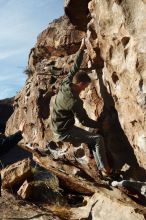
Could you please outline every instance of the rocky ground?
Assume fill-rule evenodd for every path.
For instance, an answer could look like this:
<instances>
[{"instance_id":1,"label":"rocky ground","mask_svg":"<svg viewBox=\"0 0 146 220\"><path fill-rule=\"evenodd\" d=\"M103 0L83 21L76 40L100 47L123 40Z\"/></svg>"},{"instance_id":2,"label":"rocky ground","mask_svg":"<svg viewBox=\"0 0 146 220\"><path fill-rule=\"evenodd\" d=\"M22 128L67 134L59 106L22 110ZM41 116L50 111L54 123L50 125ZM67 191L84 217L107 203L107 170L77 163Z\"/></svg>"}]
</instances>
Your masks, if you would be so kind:
<instances>
[{"instance_id":1,"label":"rocky ground","mask_svg":"<svg viewBox=\"0 0 146 220\"><path fill-rule=\"evenodd\" d=\"M17 195L15 190L14 190L10 188L8 190L4 189L2 189L1 197L0 198L0 219L4 220L11 219L15 220L16 219L26 219L47 220L51 220L68 219L69 214L69 210L64 208L57 204L49 207L49 205L45 204L35 201L36 202L31 202L27 200L22 199L21 197ZM31 158L31 154L29 152L22 150L19 146L15 146L9 153L0 158L1 160L1 168L14 163L25 158Z\"/></svg>"},{"instance_id":2,"label":"rocky ground","mask_svg":"<svg viewBox=\"0 0 146 220\"><path fill-rule=\"evenodd\" d=\"M0 219L4 220L11 219L27 219L46 220L71 219L69 220L84 219L103 220L107 219L107 212L108 214L108 219L113 220L115 219L120 220L119 213L121 213L122 219L127 220L131 219L134 220L145 219L146 213L146 200L144 197L138 198L136 194L129 192L122 188L118 189L104 185L96 185L96 191L91 196L83 195L76 193L69 191L62 194L62 197L51 197L56 200L51 204L45 201L43 202L38 201L38 197L36 195L36 201L31 201L27 199L23 199L17 195L15 190L9 188L9 190L2 190L2 195L0 198ZM25 158L32 155L16 147L1 159L5 164L15 162L17 157L17 160ZM119 212L115 212L116 209Z\"/></svg>"},{"instance_id":3,"label":"rocky ground","mask_svg":"<svg viewBox=\"0 0 146 220\"><path fill-rule=\"evenodd\" d=\"M18 220L22 219L26 220L27 219L46 220L59 220L60 218L56 216L48 209L43 208L43 206L41 209L40 205L36 205L27 201L24 201L17 197L13 195L13 192L10 192L10 193L5 190L6 191L2 191L2 196L0 199L0 219L3 220L14 219L12 220L20 219Z\"/></svg>"}]
</instances>

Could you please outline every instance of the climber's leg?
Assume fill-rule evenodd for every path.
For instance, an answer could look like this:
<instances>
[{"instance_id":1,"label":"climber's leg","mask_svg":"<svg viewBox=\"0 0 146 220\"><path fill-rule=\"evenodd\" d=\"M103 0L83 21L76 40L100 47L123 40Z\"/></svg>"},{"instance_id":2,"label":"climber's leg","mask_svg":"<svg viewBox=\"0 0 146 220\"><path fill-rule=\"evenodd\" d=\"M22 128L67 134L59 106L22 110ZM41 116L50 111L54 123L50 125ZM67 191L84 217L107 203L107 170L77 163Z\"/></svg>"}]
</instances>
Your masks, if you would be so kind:
<instances>
[{"instance_id":1,"label":"climber's leg","mask_svg":"<svg viewBox=\"0 0 146 220\"><path fill-rule=\"evenodd\" d=\"M91 133L91 132L84 130L75 126L74 127L66 132L62 135L60 136L61 140L68 141L72 143L85 143L90 145L98 168L100 170L105 169L108 173L110 169L108 164L105 147L103 138L101 135L97 134L96 135Z\"/></svg>"}]
</instances>

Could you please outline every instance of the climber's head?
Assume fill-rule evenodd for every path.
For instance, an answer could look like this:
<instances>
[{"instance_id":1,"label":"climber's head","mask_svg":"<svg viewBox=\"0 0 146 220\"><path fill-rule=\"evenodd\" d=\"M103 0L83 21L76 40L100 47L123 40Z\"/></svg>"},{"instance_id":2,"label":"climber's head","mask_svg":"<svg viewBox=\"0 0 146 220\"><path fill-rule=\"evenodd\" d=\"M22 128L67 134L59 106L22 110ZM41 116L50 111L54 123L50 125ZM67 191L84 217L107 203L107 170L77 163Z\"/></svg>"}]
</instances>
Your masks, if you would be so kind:
<instances>
[{"instance_id":1,"label":"climber's head","mask_svg":"<svg viewBox=\"0 0 146 220\"><path fill-rule=\"evenodd\" d=\"M91 80L87 73L84 71L81 71L77 72L73 78L73 87L74 87L76 91L80 93L82 91L90 84Z\"/></svg>"}]
</instances>

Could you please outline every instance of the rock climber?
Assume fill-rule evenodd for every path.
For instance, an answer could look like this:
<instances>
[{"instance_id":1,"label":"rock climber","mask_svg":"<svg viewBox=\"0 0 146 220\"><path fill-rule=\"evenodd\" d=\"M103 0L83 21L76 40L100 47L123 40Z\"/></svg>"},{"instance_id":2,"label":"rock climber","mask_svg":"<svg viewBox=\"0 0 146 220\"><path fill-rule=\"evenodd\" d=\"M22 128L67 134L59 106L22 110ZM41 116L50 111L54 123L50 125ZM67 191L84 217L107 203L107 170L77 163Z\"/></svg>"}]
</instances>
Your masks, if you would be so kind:
<instances>
[{"instance_id":1,"label":"rock climber","mask_svg":"<svg viewBox=\"0 0 146 220\"><path fill-rule=\"evenodd\" d=\"M82 91L90 84L91 80L87 73L85 71L79 70L81 64L83 59L84 51L86 44L85 40L83 37L80 47L78 51L73 65L68 73L61 83L58 92L55 97L54 103L50 112L50 116L51 128L53 132L54 136L56 136L58 141L64 141L73 143L77 142L78 143L85 143L92 147L92 151L99 171L102 177L108 177L112 174L112 170L109 165L106 154L106 151L103 138L100 134L94 134L79 127L75 126L75 117L77 117L80 123L84 126L97 129L98 127L98 123L90 118L88 116L85 109L83 107L83 102L79 96Z\"/></svg>"}]
</instances>

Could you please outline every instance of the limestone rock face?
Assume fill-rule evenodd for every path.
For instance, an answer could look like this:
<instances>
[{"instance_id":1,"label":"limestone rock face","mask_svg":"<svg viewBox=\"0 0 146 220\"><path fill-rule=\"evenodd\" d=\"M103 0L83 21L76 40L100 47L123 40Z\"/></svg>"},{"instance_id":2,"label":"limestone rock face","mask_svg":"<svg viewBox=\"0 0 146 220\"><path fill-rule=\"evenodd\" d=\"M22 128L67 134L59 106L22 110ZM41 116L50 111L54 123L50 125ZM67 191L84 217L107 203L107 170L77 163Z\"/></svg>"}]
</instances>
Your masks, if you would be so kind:
<instances>
[{"instance_id":1,"label":"limestone rock face","mask_svg":"<svg viewBox=\"0 0 146 220\"><path fill-rule=\"evenodd\" d=\"M75 28L70 22L67 16L63 16L58 19L55 20L51 23L50 23L48 28L41 33L38 37L37 42L34 48L31 49L28 62L29 67L28 67L31 71L35 70L39 72L41 70L46 70L47 67L56 65L54 66L57 68L62 68L63 62L65 63L64 57L68 55L74 54L77 50L79 46L81 38L85 35L85 33L81 31L75 29ZM44 67L40 64L44 64L45 63L42 61L47 61L45 68L45 69L42 68Z\"/></svg>"},{"instance_id":2,"label":"limestone rock face","mask_svg":"<svg viewBox=\"0 0 146 220\"><path fill-rule=\"evenodd\" d=\"M146 64L145 60L146 52L146 47L145 43L146 37L146 28L145 24L146 16L146 6L145 2L141 0L129 1L130 0L122 1L109 1L105 0L101 1L92 0L89 4L89 10L92 18L89 24L88 23L89 28L87 33L93 49L95 53L98 46L100 50L100 55L104 61L103 76L104 84L112 98L113 103L118 113L118 117L122 128L129 142L133 149L140 165L146 167L145 157L146 155L146 136L145 132L146 128L146 89L145 91L146 83ZM112 104L106 101L107 98L102 95L104 101L108 108Z\"/></svg>"},{"instance_id":3,"label":"limestone rock face","mask_svg":"<svg viewBox=\"0 0 146 220\"><path fill-rule=\"evenodd\" d=\"M81 40L85 34L83 31L75 30L74 26L70 23L68 18L65 16L56 20L50 24L48 28L41 33L38 37L37 43L33 49L30 52L28 63L28 67L26 71L25 71L28 76L24 88L19 92L17 94L14 101L14 112L7 125L7 133L12 133L17 130L21 120L24 119L26 120L26 128L24 133L24 139L25 143L32 143L40 145L41 147L46 144L46 140L50 140L51 136L49 129L48 121L49 117L49 106L51 97L53 96L58 88L59 83L65 75L63 72L67 71L73 61L75 55L80 45ZM15 125L13 128L12 124Z\"/></svg>"}]
</instances>

